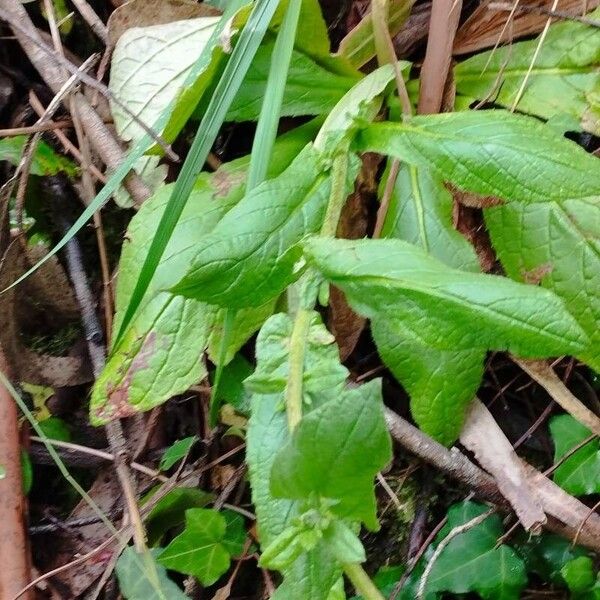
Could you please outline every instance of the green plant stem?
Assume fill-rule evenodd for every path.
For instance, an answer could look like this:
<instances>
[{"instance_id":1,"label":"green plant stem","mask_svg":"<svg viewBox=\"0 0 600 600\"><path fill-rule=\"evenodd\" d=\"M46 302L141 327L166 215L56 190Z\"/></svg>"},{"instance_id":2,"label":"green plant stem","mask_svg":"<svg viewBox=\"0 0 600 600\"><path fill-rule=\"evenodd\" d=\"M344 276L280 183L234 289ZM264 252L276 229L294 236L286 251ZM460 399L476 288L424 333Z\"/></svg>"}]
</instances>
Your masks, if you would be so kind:
<instances>
[{"instance_id":1,"label":"green plant stem","mask_svg":"<svg viewBox=\"0 0 600 600\"><path fill-rule=\"evenodd\" d=\"M292 432L302 417L304 363L306 347L306 342L309 330L312 313L312 310L304 307L300 307L296 315L290 340L289 361L289 371L288 380L285 392L286 409L289 431Z\"/></svg>"},{"instance_id":2,"label":"green plant stem","mask_svg":"<svg viewBox=\"0 0 600 600\"><path fill-rule=\"evenodd\" d=\"M347 563L343 565L344 572L353 585L356 591L362 596L364 600L385 600L384 597L377 588L359 563Z\"/></svg>"},{"instance_id":3,"label":"green plant stem","mask_svg":"<svg viewBox=\"0 0 600 600\"><path fill-rule=\"evenodd\" d=\"M331 169L331 175L332 181L329 201L321 231L322 237L335 237L342 209L346 200L346 181L348 166L348 152L346 147L338 151L334 157Z\"/></svg>"},{"instance_id":4,"label":"green plant stem","mask_svg":"<svg viewBox=\"0 0 600 600\"><path fill-rule=\"evenodd\" d=\"M259 119L253 142L247 185L248 191L260 184L265 179L277 132L290 63L293 51L299 17L302 4L302 0L290 0L274 45L269 73Z\"/></svg>"},{"instance_id":5,"label":"green plant stem","mask_svg":"<svg viewBox=\"0 0 600 600\"><path fill-rule=\"evenodd\" d=\"M227 350L233 329L236 313L235 309L227 308L224 311L224 316L221 340L219 351L218 363L215 372L215 377L212 388L211 393L209 415L209 423L212 428L217 424L220 404L218 398L218 393L227 354Z\"/></svg>"}]
</instances>

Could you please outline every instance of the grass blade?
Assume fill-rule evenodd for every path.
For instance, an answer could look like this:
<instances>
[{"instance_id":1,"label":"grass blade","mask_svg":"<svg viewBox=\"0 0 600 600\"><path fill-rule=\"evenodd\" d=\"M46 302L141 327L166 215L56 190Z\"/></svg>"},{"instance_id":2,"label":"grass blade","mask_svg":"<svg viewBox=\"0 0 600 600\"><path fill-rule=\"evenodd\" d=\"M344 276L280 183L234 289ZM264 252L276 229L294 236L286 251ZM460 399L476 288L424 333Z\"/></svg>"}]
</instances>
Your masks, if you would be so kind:
<instances>
[{"instance_id":1,"label":"grass blade","mask_svg":"<svg viewBox=\"0 0 600 600\"><path fill-rule=\"evenodd\" d=\"M115 339L114 346L118 344L136 312L145 294L192 189L196 178L203 166L229 108L242 83L259 46L266 32L279 0L257 0L255 5L218 83L181 171L150 247Z\"/></svg>"}]
</instances>

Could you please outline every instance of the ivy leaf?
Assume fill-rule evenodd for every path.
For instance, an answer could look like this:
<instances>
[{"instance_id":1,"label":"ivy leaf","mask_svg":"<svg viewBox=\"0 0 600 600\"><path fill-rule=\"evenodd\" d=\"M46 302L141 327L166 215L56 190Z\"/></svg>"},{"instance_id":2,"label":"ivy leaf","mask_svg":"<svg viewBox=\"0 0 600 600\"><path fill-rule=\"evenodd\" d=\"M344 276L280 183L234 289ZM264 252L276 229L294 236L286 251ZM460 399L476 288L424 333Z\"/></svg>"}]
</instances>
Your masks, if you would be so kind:
<instances>
[{"instance_id":1,"label":"ivy leaf","mask_svg":"<svg viewBox=\"0 0 600 600\"><path fill-rule=\"evenodd\" d=\"M535 119L499 110L483 110L412 117L407 123L375 123L363 129L356 140L356 149L362 152L371 151L389 155L415 166L428 169L440 179L450 181L461 189L481 194L525 202L544 202L568 198L577 199L600 194L600 161Z\"/></svg>"},{"instance_id":2,"label":"ivy leaf","mask_svg":"<svg viewBox=\"0 0 600 600\"><path fill-rule=\"evenodd\" d=\"M190 436L174 442L164 453L161 459L159 467L161 471L165 471L169 469L182 459L186 457L199 438L196 436Z\"/></svg>"},{"instance_id":3,"label":"ivy leaf","mask_svg":"<svg viewBox=\"0 0 600 600\"><path fill-rule=\"evenodd\" d=\"M185 511L191 508L202 508L211 502L214 498L212 494L203 491L195 488L185 488L181 487L172 489L161 499L151 511L148 516L145 523L148 536L148 542L151 546L157 544L160 539L167 531L184 523L185 517ZM160 488L157 486L144 498L148 498Z\"/></svg>"},{"instance_id":4,"label":"ivy leaf","mask_svg":"<svg viewBox=\"0 0 600 600\"><path fill-rule=\"evenodd\" d=\"M524 564L512 548L506 545L496 546L498 538L502 535L502 521L497 515L490 515L482 523L455 537L443 550L434 564L427 581L426 592L433 593L445 591L460 594L476 592L485 600L518 600L527 580ZM489 510L485 506L470 502L464 502L451 507L448 513L448 522L437 538L438 543L442 541L452 529L469 521Z\"/></svg>"},{"instance_id":5,"label":"ivy leaf","mask_svg":"<svg viewBox=\"0 0 600 600\"><path fill-rule=\"evenodd\" d=\"M222 219L210 235L204 237L198 245L187 274L172 288L172 292L230 308L259 306L280 293L299 276L296 264L302 253L297 244L306 234L318 231L321 226L330 194L331 180L319 153L310 143L279 177L265 182L255 188ZM348 190L352 185L358 169L358 160L352 155L348 176Z\"/></svg>"},{"instance_id":6,"label":"ivy leaf","mask_svg":"<svg viewBox=\"0 0 600 600\"><path fill-rule=\"evenodd\" d=\"M42 140L40 140L37 145L30 168L30 174L40 176L55 175L60 172L64 172L70 176L75 176L78 170L75 164L68 159L55 152L54 149ZM20 135L0 139L0 161L6 161L15 166L20 163L28 136Z\"/></svg>"},{"instance_id":7,"label":"ivy leaf","mask_svg":"<svg viewBox=\"0 0 600 600\"><path fill-rule=\"evenodd\" d=\"M600 443L599 439L594 439L578 450L556 469L553 476L555 482L566 491L573 495L586 495L600 492ZM560 415L552 419L550 423L550 431L555 447L555 462L561 458L581 442L591 435L590 431L569 415Z\"/></svg>"},{"instance_id":8,"label":"ivy leaf","mask_svg":"<svg viewBox=\"0 0 600 600\"><path fill-rule=\"evenodd\" d=\"M441 349L476 348L506 350L525 356L557 355L578 351L585 347L586 337L557 297L546 290L517 283L503 277L465 272L451 269L417 247L400 240L365 240L357 241L335 240L313 237L305 243L305 252L309 261L317 267L329 281L343 290L351 304L368 318L387 317L389 329L403 328L412 338ZM471 326L477 321L476 330Z\"/></svg>"},{"instance_id":9,"label":"ivy leaf","mask_svg":"<svg viewBox=\"0 0 600 600\"><path fill-rule=\"evenodd\" d=\"M596 582L596 575L592 559L588 556L581 556L568 562L562 567L561 574L574 598L580 598L589 597L584 595Z\"/></svg>"},{"instance_id":10,"label":"ivy leaf","mask_svg":"<svg viewBox=\"0 0 600 600\"><path fill-rule=\"evenodd\" d=\"M241 554L245 534L241 519L232 520L229 524L223 515L213 509L194 508L186 511L186 525L184 531L171 542L158 557L159 562L169 569L196 577L204 586L213 585L229 568L231 554Z\"/></svg>"},{"instance_id":11,"label":"ivy leaf","mask_svg":"<svg viewBox=\"0 0 600 600\"><path fill-rule=\"evenodd\" d=\"M514 279L543 286L561 297L590 340L589 348L580 354L581 358L597 371L600 371L600 356L597 349L600 345L600 196L577 200L563 199L559 201L530 205L519 202L484 210L485 220L495 249L507 274Z\"/></svg>"},{"instance_id":12,"label":"ivy leaf","mask_svg":"<svg viewBox=\"0 0 600 600\"><path fill-rule=\"evenodd\" d=\"M116 572L121 593L126 600L188 600L186 596L174 582L168 578L166 569L154 561L161 549L154 549L143 555L138 554L133 547L126 547L116 562ZM153 561L153 569L159 577L157 582L150 580L147 573L148 569L147 560Z\"/></svg>"},{"instance_id":13,"label":"ivy leaf","mask_svg":"<svg viewBox=\"0 0 600 600\"><path fill-rule=\"evenodd\" d=\"M272 496L270 488L271 469L277 453L285 444L289 436L286 417L283 407L285 383L289 369L288 363L289 339L293 325L291 318L284 314L275 314L265 323L258 335L256 345L257 368L255 374L246 382L250 390L270 390L266 392L254 391L251 402L252 407L247 436L247 460L261 546L264 550L278 536L290 526L300 513L299 502ZM339 364L337 349L319 316L315 313L309 332L305 360L304 383L312 392L310 396L313 400L311 404L305 404L305 413L309 414L330 397L335 397L343 387L348 374L347 370ZM330 592L341 574L341 569L325 546L319 544L311 551L303 554L287 569L283 571L284 581L273 596L279 600L327 600ZM268 381L270 372L274 381ZM323 393L317 393L320 387Z\"/></svg>"},{"instance_id":14,"label":"ivy leaf","mask_svg":"<svg viewBox=\"0 0 600 600\"><path fill-rule=\"evenodd\" d=\"M563 566L574 559L587 555L586 550L579 546L573 547L570 541L555 534L544 532L538 536L523 536L523 541L516 546L519 553L523 558L528 572L537 574L545 580L564 586L564 580L560 572Z\"/></svg>"},{"instance_id":15,"label":"ivy leaf","mask_svg":"<svg viewBox=\"0 0 600 600\"><path fill-rule=\"evenodd\" d=\"M527 83L517 106L518 110L548 119L565 116L574 117L580 125L592 133L600 133L600 121L586 118L592 109L591 94L600 87L600 72L597 67L600 60L600 30L582 23L568 21L551 24L540 48L540 38L511 44L487 52L479 53L457 65L453 71L458 94L481 100L492 98L493 102L509 108L513 106L526 75ZM600 16L600 10L596 10L590 16ZM529 72L531 63L534 68Z\"/></svg>"},{"instance_id":16,"label":"ivy leaf","mask_svg":"<svg viewBox=\"0 0 600 600\"><path fill-rule=\"evenodd\" d=\"M306 500L313 496L336 501L330 510L340 517L362 521L372 530L377 529L376 505L373 487L373 480L377 472L383 468L391 458L391 445L385 422L381 397L381 382L376 380L355 389L348 390L317 408L304 417L294 431L293 436L279 452L272 467L271 480L271 491L275 496Z\"/></svg>"},{"instance_id":17,"label":"ivy leaf","mask_svg":"<svg viewBox=\"0 0 600 600\"><path fill-rule=\"evenodd\" d=\"M411 397L411 411L415 419L427 433L442 443L450 445L457 437L464 421L465 412L479 386L483 372L484 349L442 350L407 337L397 328L391 332L384 319L376 319L371 325L372 333L382 359ZM395 183L381 237L402 239L422 248L428 253L453 268L475 272L479 271L479 264L473 246L452 226L453 198L441 182L426 170L402 163Z\"/></svg>"},{"instance_id":18,"label":"ivy leaf","mask_svg":"<svg viewBox=\"0 0 600 600\"><path fill-rule=\"evenodd\" d=\"M184 276L199 244L205 239L222 217L243 195L249 156L223 165L214 173L200 175L180 218L149 288L146 298L117 347L113 348L104 370L95 383L92 393L90 411L92 423L100 424L118 416L128 415L157 406L205 377L207 373L200 356L216 335L220 320L218 308L196 300L174 295L166 290ZM170 197L172 186L165 186L146 201L130 223L120 262L120 272L116 293L116 312L113 330L117 332L157 227ZM281 173L297 153L316 132L318 124L311 122L277 139L269 176ZM247 321L244 331L251 335L259 326L256 308L241 314L238 319L245 319L253 313L252 332ZM230 351L246 342L239 330L230 345Z\"/></svg>"}]
</instances>

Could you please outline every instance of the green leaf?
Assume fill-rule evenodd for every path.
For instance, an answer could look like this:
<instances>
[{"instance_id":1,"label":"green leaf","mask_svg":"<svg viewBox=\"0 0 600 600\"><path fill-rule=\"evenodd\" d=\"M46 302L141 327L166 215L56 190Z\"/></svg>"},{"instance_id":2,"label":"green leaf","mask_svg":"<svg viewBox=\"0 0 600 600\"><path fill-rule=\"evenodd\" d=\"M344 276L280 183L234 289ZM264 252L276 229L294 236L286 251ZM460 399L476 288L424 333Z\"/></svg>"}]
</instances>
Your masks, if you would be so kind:
<instances>
[{"instance_id":1,"label":"green leaf","mask_svg":"<svg viewBox=\"0 0 600 600\"><path fill-rule=\"evenodd\" d=\"M186 526L183 532L172 541L158 557L159 562L169 569L195 576L204 586L213 585L229 567L231 555L231 551L235 549L236 553L241 552L245 535L241 520L232 521L229 526L224 516L214 509L193 508L186 511Z\"/></svg>"},{"instance_id":2,"label":"green leaf","mask_svg":"<svg viewBox=\"0 0 600 600\"><path fill-rule=\"evenodd\" d=\"M566 306L590 339L589 348L579 356L597 371L600 371L600 285L600 196L577 200L563 199L559 201L530 205L518 202L485 210L485 220L495 249L507 274L517 280L535 284L539 283L562 298Z\"/></svg>"},{"instance_id":3,"label":"green leaf","mask_svg":"<svg viewBox=\"0 0 600 600\"><path fill-rule=\"evenodd\" d=\"M225 354L225 364L228 364L249 339L274 312L277 302L277 298L267 300L263 305L247 307L236 310L227 342L227 346ZM209 357L213 364L218 365L223 333L225 314L227 309L219 308L210 334L207 352Z\"/></svg>"},{"instance_id":4,"label":"green leaf","mask_svg":"<svg viewBox=\"0 0 600 600\"><path fill-rule=\"evenodd\" d=\"M458 93L480 100L490 99L495 103L511 108L527 75L527 84L517 106L518 110L548 119L569 116L590 132L598 134L600 130L600 120L587 118L592 109L592 93L600 88L600 73L598 66L600 59L600 29L582 23L567 21L552 24L542 43L539 38L508 45L478 54L458 64L453 73ZM600 15L600 11L596 10L589 16ZM528 73L531 63L534 67Z\"/></svg>"},{"instance_id":5,"label":"green leaf","mask_svg":"<svg viewBox=\"0 0 600 600\"><path fill-rule=\"evenodd\" d=\"M522 542L515 546L519 553L523 558L528 572L537 574L545 580L564 587L564 580L561 574L561 570L565 564L577 558L588 555L586 550L579 546L573 547L570 541L555 534L544 532L538 536L522 535Z\"/></svg>"},{"instance_id":6,"label":"green leaf","mask_svg":"<svg viewBox=\"0 0 600 600\"><path fill-rule=\"evenodd\" d=\"M594 439L578 450L556 469L553 476L554 481L567 492L573 495L586 495L600 492L600 443L599 439ZM560 415L552 419L550 423L550 431L555 447L555 462L559 460L581 442L591 435L590 431L569 415Z\"/></svg>"},{"instance_id":7,"label":"green leaf","mask_svg":"<svg viewBox=\"0 0 600 600\"><path fill-rule=\"evenodd\" d=\"M319 269L330 282L343 290L354 309L371 319L372 333L382 358L411 396L411 410L416 421L426 432L447 444L454 441L464 420L464 413L480 382L485 354L488 349L508 349L519 355L575 353L585 347L585 337L559 299L543 290L495 276L472 273L451 269L417 247L400 240L331 241L314 237L305 244L308 260Z\"/></svg>"},{"instance_id":8,"label":"green leaf","mask_svg":"<svg viewBox=\"0 0 600 600\"><path fill-rule=\"evenodd\" d=\"M30 174L40 176L44 176L55 175L60 172L64 172L70 176L75 176L79 170L73 162L57 153L54 149L42 140L37 143L30 169ZM18 166L21 160L28 136L22 135L0 139L0 161L7 161L14 166Z\"/></svg>"},{"instance_id":9,"label":"green leaf","mask_svg":"<svg viewBox=\"0 0 600 600\"><path fill-rule=\"evenodd\" d=\"M192 447L195 445L199 438L196 435L184 438L175 442L164 452L159 465L160 471L166 471L188 455Z\"/></svg>"},{"instance_id":10,"label":"green leaf","mask_svg":"<svg viewBox=\"0 0 600 600\"><path fill-rule=\"evenodd\" d=\"M155 562L155 558L161 550L153 550L143 555L138 554L133 547L127 547L120 556L116 565L116 572L121 593L126 600L187 600L187 597L175 583L169 579L165 568ZM148 577L148 572L156 572L159 581L151 581ZM146 567L148 559L154 563Z\"/></svg>"},{"instance_id":11,"label":"green leaf","mask_svg":"<svg viewBox=\"0 0 600 600\"><path fill-rule=\"evenodd\" d=\"M410 165L402 164L395 182L382 232L380 237L401 239L422 248L428 253L453 268L474 272L481 270L474 248L453 226L453 198L441 180L437 178L427 169L419 169ZM385 186L386 178L382 183L380 190L381 195Z\"/></svg>"},{"instance_id":12,"label":"green leaf","mask_svg":"<svg viewBox=\"0 0 600 600\"><path fill-rule=\"evenodd\" d=\"M246 415L250 415L250 395L244 386L244 380L251 375L254 369L250 362L244 358L241 354L236 354L232 360L224 367L221 381L219 387L219 400L223 403L227 403L233 406L237 412Z\"/></svg>"},{"instance_id":13,"label":"green leaf","mask_svg":"<svg viewBox=\"0 0 600 600\"><path fill-rule=\"evenodd\" d=\"M323 533L323 539L334 557L342 564L353 563L361 563L366 561L366 557L365 550L355 531L342 521L338 520L334 520L328 528Z\"/></svg>"},{"instance_id":14,"label":"green leaf","mask_svg":"<svg viewBox=\"0 0 600 600\"><path fill-rule=\"evenodd\" d=\"M39 422L40 429L43 431L44 435L51 439L61 441L70 442L72 438L70 429L67 423L62 418L52 416Z\"/></svg>"},{"instance_id":15,"label":"green leaf","mask_svg":"<svg viewBox=\"0 0 600 600\"><path fill-rule=\"evenodd\" d=\"M172 114L182 111L187 112L186 118L177 117L180 127L173 129L173 115L162 136L168 141L172 141L206 88L214 68L209 68L223 52L216 39L212 41L213 47L206 55L204 63L200 66L195 64L202 51L206 47L219 20L220 16L207 16L194 19L182 20L150 26L127 29L118 40L113 53L109 88L112 94L124 104L142 121L149 124L154 123L167 105L184 92L183 85L192 66L198 73L198 79L188 84L186 89L194 91L195 103L188 90L186 96L187 108L179 101ZM121 105L113 102L111 110L118 133L126 141L140 139L146 132L124 111Z\"/></svg>"},{"instance_id":16,"label":"green leaf","mask_svg":"<svg viewBox=\"0 0 600 600\"><path fill-rule=\"evenodd\" d=\"M299 502L274 497L270 490L271 469L277 453L289 437L286 416L283 410L285 381L287 381L289 340L293 325L289 316L277 313L267 321L259 333L256 344L257 370L247 382L249 389L269 391L255 391L252 398L252 410L247 437L247 460L261 546L263 550L279 535L290 526L300 513ZM311 403L305 405L305 413L311 411L330 398L335 398L343 387L348 374L347 370L339 364L337 349L332 337L322 324L319 316L315 314L309 333L305 360L304 385ZM274 596L277 600L327 600L330 591L341 575L341 570L326 547L320 544L309 552L302 554L284 573L284 580ZM273 381L268 380L272 372Z\"/></svg>"},{"instance_id":17,"label":"green leaf","mask_svg":"<svg viewBox=\"0 0 600 600\"><path fill-rule=\"evenodd\" d=\"M401 327L389 328L387 319L385 315L373 320L371 324L372 334L382 360L389 368L395 377L403 386L411 398L410 407L413 418L425 432L441 443L451 445L457 438L463 425L466 412L480 385L484 370L485 349L478 348L455 350L441 350L430 345L416 341L404 335Z\"/></svg>"},{"instance_id":18,"label":"green leaf","mask_svg":"<svg viewBox=\"0 0 600 600\"><path fill-rule=\"evenodd\" d=\"M376 56L375 41L373 31L372 20L369 13L362 19L360 23L349 32L344 38L340 44L339 49L339 54L348 58L352 65L359 69ZM391 0L389 3L389 12L387 22L390 33L393 37L398 33L408 17L414 4L414 0Z\"/></svg>"},{"instance_id":19,"label":"green leaf","mask_svg":"<svg viewBox=\"0 0 600 600\"><path fill-rule=\"evenodd\" d=\"M478 389L483 373L484 349L442 350L412 340L397 328L392 332L384 319L377 319L372 322L372 333L382 359L411 397L411 411L415 419L427 433L442 443L450 444L457 438L464 421L465 411ZM479 271L479 264L473 246L452 226L453 198L443 184L426 170L402 164L395 183L381 237L402 239L422 248L428 253L453 268L475 272ZM386 186L383 180L381 190Z\"/></svg>"},{"instance_id":20,"label":"green leaf","mask_svg":"<svg viewBox=\"0 0 600 600\"><path fill-rule=\"evenodd\" d=\"M417 247L400 240L328 240L315 237L305 242L305 252L309 261L317 267L330 282L342 289L353 306L369 318L387 317L390 329L402 327L410 337L445 350L476 348L507 350L523 356L557 355L580 350L586 343L585 336L557 297L546 290L517 283L503 277L465 272L451 269Z\"/></svg>"},{"instance_id":21,"label":"green leaf","mask_svg":"<svg viewBox=\"0 0 600 600\"><path fill-rule=\"evenodd\" d=\"M565 139L535 119L498 110L484 110L412 117L407 123L377 123L364 128L356 140L356 149L360 151L373 151L392 156L415 166L428 169L439 179L450 181L460 188L483 195L497 196L504 199L531 202L561 201L566 198L578 199L600 194L600 160L587 153L573 142Z\"/></svg>"},{"instance_id":22,"label":"green leaf","mask_svg":"<svg viewBox=\"0 0 600 600\"><path fill-rule=\"evenodd\" d=\"M33 467L30 456L25 450L21 450L20 456L21 468L21 474L23 493L25 495L29 494L33 485L33 480L34 476L33 471Z\"/></svg>"},{"instance_id":23,"label":"green leaf","mask_svg":"<svg viewBox=\"0 0 600 600\"><path fill-rule=\"evenodd\" d=\"M296 264L302 253L297 243L308 233L320 230L330 193L331 179L319 154L310 143L280 176L256 187L223 218L210 234L199 243L187 274L171 289L174 293L230 308L260 306L280 293L299 276ZM347 184L349 190L358 169L356 157L353 158Z\"/></svg>"},{"instance_id":24,"label":"green leaf","mask_svg":"<svg viewBox=\"0 0 600 600\"><path fill-rule=\"evenodd\" d=\"M384 92L394 77L395 72L392 65L385 65L372 72L357 83L349 90L329 112L315 141L315 146L323 151L326 147L333 148L339 143L343 137L353 133L352 129L358 127L356 124L359 118L374 118L381 106L381 102L377 100ZM410 64L405 62L400 64L400 68L404 68Z\"/></svg>"},{"instance_id":25,"label":"green leaf","mask_svg":"<svg viewBox=\"0 0 600 600\"><path fill-rule=\"evenodd\" d=\"M249 156L223 165L214 174L202 173L198 179L149 288L148 294L126 334L112 350L105 368L95 384L91 400L91 422L102 423L116 415L147 410L186 390L189 386L205 377L207 373L200 356L208 346L218 343L222 318L217 308L195 300L173 295L166 290L186 274L196 249L213 229L221 218L243 195ZM120 272L116 293L116 312L113 333L118 331L145 258L169 200L173 185L161 189L141 207L130 223L120 262ZM275 155L269 166L269 175L279 174L296 154L316 132L318 124L311 122L279 138L275 146ZM267 316L266 306L240 311L236 318L236 330L230 341L228 356L242 346Z\"/></svg>"},{"instance_id":26,"label":"green leaf","mask_svg":"<svg viewBox=\"0 0 600 600\"><path fill-rule=\"evenodd\" d=\"M321 66L304 53L293 50L280 115L285 116L316 115L327 114L353 85L359 78L359 74L352 76L339 74ZM228 121L248 121L257 119L265 92L274 44L271 37L260 47L244 81L227 115Z\"/></svg>"},{"instance_id":27,"label":"green leaf","mask_svg":"<svg viewBox=\"0 0 600 600\"><path fill-rule=\"evenodd\" d=\"M571 592L577 597L585 597L579 595L584 593L596 583L596 574L594 568L594 564L592 560L589 556L581 556L570 561L563 566L561 570L561 574Z\"/></svg>"},{"instance_id":28,"label":"green leaf","mask_svg":"<svg viewBox=\"0 0 600 600\"><path fill-rule=\"evenodd\" d=\"M491 515L480 524L457 536L444 548L434 564L427 581L426 593L434 593L445 591L460 594L476 592L486 600L518 600L527 580L524 564L511 547L504 545L496 546L498 538L502 535L502 523L499 516ZM451 507L448 513L448 522L437 538L438 543L445 538L452 529L469 521L488 510L485 506L470 502L464 502Z\"/></svg>"},{"instance_id":29,"label":"green leaf","mask_svg":"<svg viewBox=\"0 0 600 600\"><path fill-rule=\"evenodd\" d=\"M195 488L180 488L171 489L156 505L151 511L148 516L145 523L148 536L148 543L155 546L167 531L184 523L185 517L185 511L191 508L202 508L214 500L213 495ZM147 496L151 497L161 486L158 486Z\"/></svg>"},{"instance_id":30,"label":"green leaf","mask_svg":"<svg viewBox=\"0 0 600 600\"><path fill-rule=\"evenodd\" d=\"M372 530L377 529L376 505L373 487L373 480L377 472L383 468L391 458L391 445L384 418L380 381L373 381L358 388L345 391L336 398L327 402L304 416L288 442L278 453L272 468L271 479L271 489L274 496L305 500L313 496L336 501L330 511L341 517L362 521Z\"/></svg>"}]
</instances>

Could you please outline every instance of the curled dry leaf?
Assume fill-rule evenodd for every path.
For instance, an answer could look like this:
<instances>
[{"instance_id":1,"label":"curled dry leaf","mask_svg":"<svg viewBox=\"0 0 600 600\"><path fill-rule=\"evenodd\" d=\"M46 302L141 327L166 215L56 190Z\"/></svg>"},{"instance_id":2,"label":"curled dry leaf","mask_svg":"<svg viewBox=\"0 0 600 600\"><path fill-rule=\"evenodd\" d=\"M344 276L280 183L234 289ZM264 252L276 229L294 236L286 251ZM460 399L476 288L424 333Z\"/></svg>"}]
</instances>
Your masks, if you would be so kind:
<instances>
[{"instance_id":1,"label":"curled dry leaf","mask_svg":"<svg viewBox=\"0 0 600 600\"><path fill-rule=\"evenodd\" d=\"M108 21L109 44L112 49L120 36L128 29L135 27L141 27L169 23L176 21L208 16L219 16L221 11L207 4L200 4L187 0L129 0L112 13Z\"/></svg>"}]
</instances>

